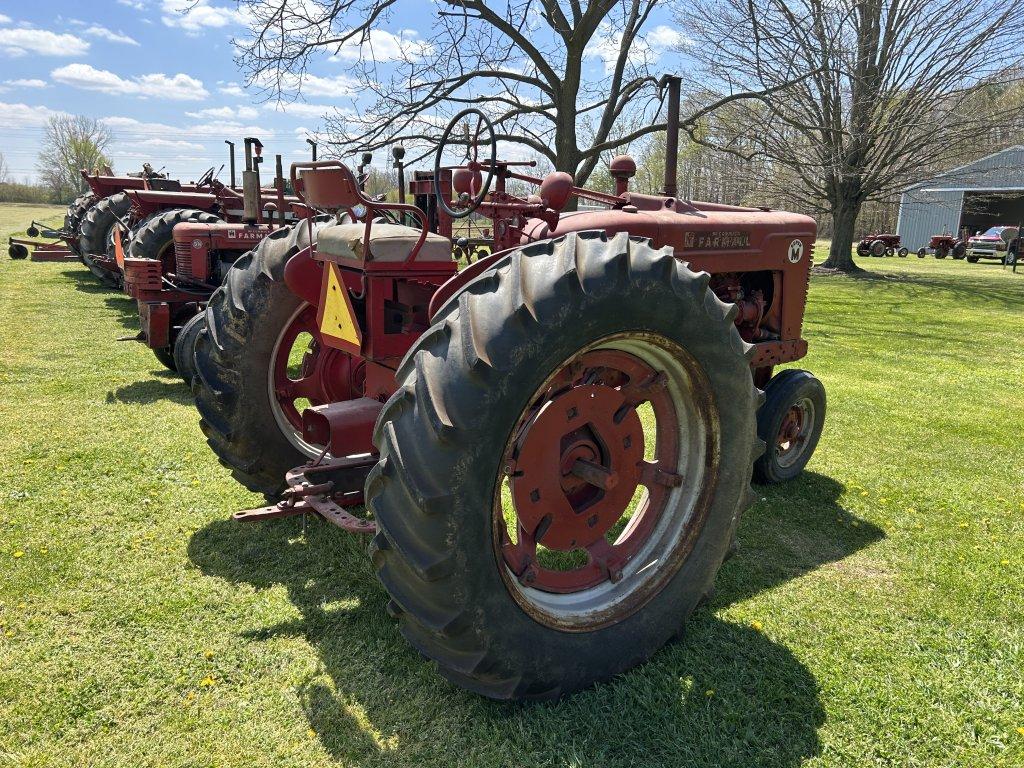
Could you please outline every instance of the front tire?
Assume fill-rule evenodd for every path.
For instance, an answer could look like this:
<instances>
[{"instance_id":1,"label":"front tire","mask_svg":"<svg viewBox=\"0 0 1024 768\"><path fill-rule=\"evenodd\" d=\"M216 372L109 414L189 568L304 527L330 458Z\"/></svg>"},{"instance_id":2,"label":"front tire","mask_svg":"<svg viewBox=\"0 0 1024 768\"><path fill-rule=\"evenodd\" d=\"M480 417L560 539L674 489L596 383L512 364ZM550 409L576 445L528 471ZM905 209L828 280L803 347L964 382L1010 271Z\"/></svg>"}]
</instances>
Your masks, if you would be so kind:
<instances>
[{"instance_id":1,"label":"front tire","mask_svg":"<svg viewBox=\"0 0 1024 768\"><path fill-rule=\"evenodd\" d=\"M759 483L772 484L793 479L801 473L813 454L821 435L826 413L826 397L824 388L820 381L806 370L788 369L771 378L765 389L765 402L758 413L758 435L767 445L764 453L754 464L754 478Z\"/></svg>"},{"instance_id":2,"label":"front tire","mask_svg":"<svg viewBox=\"0 0 1024 768\"><path fill-rule=\"evenodd\" d=\"M396 372L399 386L377 421L374 439L381 457L367 480L366 498L380 528L371 545L372 558L404 637L455 684L495 699L553 699L614 676L644 662L678 632L709 590L732 541L740 513L751 503L750 466L759 449L754 416L759 394L752 382L745 345L733 326L734 310L709 291L707 273L694 273L667 248L654 249L647 240L586 231L517 248L451 298ZM645 381L656 426L640 441L616 431L640 425L633 394ZM584 453L597 480L564 482L566 456L573 476ZM665 475L635 481L636 454L664 469ZM590 486L610 473L624 481L597 494ZM635 488L640 495L631 516L616 504ZM536 552L529 566L517 558L528 555L532 540ZM545 515L535 528L526 522L539 511Z\"/></svg>"},{"instance_id":3,"label":"front tire","mask_svg":"<svg viewBox=\"0 0 1024 768\"><path fill-rule=\"evenodd\" d=\"M196 341L206 322L205 308L201 308L199 312L183 325L173 344L173 357L175 368L185 383L191 387L196 371L194 354Z\"/></svg>"}]
</instances>

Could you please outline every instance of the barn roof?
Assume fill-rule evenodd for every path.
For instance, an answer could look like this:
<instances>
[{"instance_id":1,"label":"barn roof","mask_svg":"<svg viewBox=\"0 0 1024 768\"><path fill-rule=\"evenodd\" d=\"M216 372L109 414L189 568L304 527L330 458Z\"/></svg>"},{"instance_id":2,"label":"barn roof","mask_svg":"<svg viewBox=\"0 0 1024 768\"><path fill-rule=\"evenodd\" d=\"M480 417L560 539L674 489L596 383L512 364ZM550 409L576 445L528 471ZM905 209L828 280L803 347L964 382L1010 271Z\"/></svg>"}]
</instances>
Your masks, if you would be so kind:
<instances>
[{"instance_id":1,"label":"barn roof","mask_svg":"<svg viewBox=\"0 0 1024 768\"><path fill-rule=\"evenodd\" d=\"M904 192L921 188L964 191L977 190L993 191L998 190L1024 190L1024 145L1015 145L966 164L934 176L905 188Z\"/></svg>"}]
</instances>

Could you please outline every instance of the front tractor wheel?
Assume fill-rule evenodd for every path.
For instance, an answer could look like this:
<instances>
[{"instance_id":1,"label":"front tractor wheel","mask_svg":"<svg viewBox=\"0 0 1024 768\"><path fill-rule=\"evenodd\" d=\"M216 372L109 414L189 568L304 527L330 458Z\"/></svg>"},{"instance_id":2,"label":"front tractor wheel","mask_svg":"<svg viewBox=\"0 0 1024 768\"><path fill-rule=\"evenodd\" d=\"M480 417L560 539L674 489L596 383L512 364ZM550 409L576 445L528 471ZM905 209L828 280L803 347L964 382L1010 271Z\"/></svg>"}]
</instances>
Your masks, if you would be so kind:
<instances>
[{"instance_id":1,"label":"front tractor wheel","mask_svg":"<svg viewBox=\"0 0 1024 768\"><path fill-rule=\"evenodd\" d=\"M758 413L758 435L766 444L766 451L755 463L754 478L759 482L769 484L793 479L802 472L815 450L823 428L826 409L826 397L824 388L820 381L806 370L787 369L770 380L765 389L765 401Z\"/></svg>"},{"instance_id":2,"label":"front tractor wheel","mask_svg":"<svg viewBox=\"0 0 1024 768\"><path fill-rule=\"evenodd\" d=\"M740 513L749 505L751 464L760 447L754 423L758 397L747 361L748 349L733 327L734 310L708 290L708 274L692 272L667 249L653 249L648 241L585 231L515 249L448 302L396 372L400 388L384 407L374 434L381 457L366 483L366 497L380 528L370 552L404 636L452 682L489 697L504 699L551 699L614 676L642 662L676 634L711 586L732 540Z\"/></svg>"}]
</instances>

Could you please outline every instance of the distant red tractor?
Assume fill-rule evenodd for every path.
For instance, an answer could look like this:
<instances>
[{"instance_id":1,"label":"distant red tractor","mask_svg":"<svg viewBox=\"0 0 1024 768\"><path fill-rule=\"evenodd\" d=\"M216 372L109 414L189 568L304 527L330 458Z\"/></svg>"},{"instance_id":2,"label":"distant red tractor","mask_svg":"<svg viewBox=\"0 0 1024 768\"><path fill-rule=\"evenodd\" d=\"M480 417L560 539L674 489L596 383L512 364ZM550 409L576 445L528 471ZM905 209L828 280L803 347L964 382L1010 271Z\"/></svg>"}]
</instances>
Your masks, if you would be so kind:
<instances>
[{"instance_id":1,"label":"distant red tractor","mask_svg":"<svg viewBox=\"0 0 1024 768\"><path fill-rule=\"evenodd\" d=\"M960 259L964 258L965 246L964 241L954 235L946 234L934 235L930 238L929 246L920 248L917 252L918 258L924 258L929 252L933 253L936 259L945 259L948 255Z\"/></svg>"},{"instance_id":2,"label":"distant red tractor","mask_svg":"<svg viewBox=\"0 0 1024 768\"><path fill-rule=\"evenodd\" d=\"M191 349L201 318L197 319L208 299L238 258L255 247L262 239L296 218L290 207L298 198L284 195L285 182L280 172L281 158L277 157L278 173L274 186L276 197L272 198L261 189L257 167L261 145L254 139L246 139L246 169L243 175L243 194L207 178L217 203L210 211L210 195L171 193L159 193L146 197L141 193L133 193L133 217L148 215L143 225L137 229L126 249L119 243L114 246L113 268L124 274L124 291L137 300L140 314L140 332L135 338L150 347L160 362L172 370L177 370L187 382L191 382ZM177 201L185 206L162 209L163 205ZM227 222L220 215L242 220ZM188 207L190 203L206 207Z\"/></svg>"},{"instance_id":3,"label":"distant red tractor","mask_svg":"<svg viewBox=\"0 0 1024 768\"><path fill-rule=\"evenodd\" d=\"M872 256L879 257L897 255L901 258L907 257L909 250L901 245L901 239L898 235L882 233L880 234L870 234L860 240L857 246L857 254L862 257Z\"/></svg>"},{"instance_id":4,"label":"distant red tractor","mask_svg":"<svg viewBox=\"0 0 1024 768\"><path fill-rule=\"evenodd\" d=\"M336 161L293 164L294 187L309 207L352 217L315 230L311 219L265 239L233 268L209 304L196 344L194 390L209 445L247 487L269 492L288 487L281 503L235 515L240 520L261 520L313 513L347 531L373 534L371 557L403 635L452 682L493 699L551 699L612 677L642 662L680 631L688 616L711 591L716 572L732 549L740 515L755 499L750 474L770 483L793 478L803 470L821 435L826 405L822 384L807 371L774 368L803 358L808 346L801 334L816 227L812 218L778 211L683 201L676 194L679 79L670 78L665 191L642 195L627 188L637 166L626 156L613 160L614 195L582 189L565 172L534 178L497 159L497 139L488 119L475 109L458 114L441 138L430 183L437 218L421 208L367 198L350 169ZM458 272L451 240L433 230L475 211L493 220L492 254ZM465 161L454 168L442 164L449 136L468 117L477 120ZM507 191L508 180L536 184L536 193L522 198ZM603 205L603 210L567 212L572 199Z\"/></svg>"}]
</instances>

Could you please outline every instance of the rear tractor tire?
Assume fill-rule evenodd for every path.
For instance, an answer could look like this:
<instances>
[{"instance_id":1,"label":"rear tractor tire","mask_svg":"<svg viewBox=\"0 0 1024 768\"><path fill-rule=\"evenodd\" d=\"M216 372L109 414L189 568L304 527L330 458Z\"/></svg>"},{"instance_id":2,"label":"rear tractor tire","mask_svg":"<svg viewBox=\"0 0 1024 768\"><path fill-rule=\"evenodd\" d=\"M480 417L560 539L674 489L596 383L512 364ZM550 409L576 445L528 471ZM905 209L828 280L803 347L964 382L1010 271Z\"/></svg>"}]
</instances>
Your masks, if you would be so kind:
<instances>
[{"instance_id":1,"label":"rear tractor tire","mask_svg":"<svg viewBox=\"0 0 1024 768\"><path fill-rule=\"evenodd\" d=\"M752 463L760 449L754 417L760 394L751 381L746 346L733 327L734 310L708 290L708 274L693 272L665 249L622 233L580 232L514 249L448 301L396 371L399 388L378 418L374 439L381 456L366 482L367 502L380 528L370 547L373 564L392 601L389 606L407 640L455 684L494 699L553 699L615 676L643 662L677 634L706 594L729 550L740 514L755 498L749 485Z\"/></svg>"},{"instance_id":2,"label":"rear tractor tire","mask_svg":"<svg viewBox=\"0 0 1024 768\"><path fill-rule=\"evenodd\" d=\"M315 309L294 295L284 282L284 268L289 258L309 245L309 229L305 222L275 231L233 264L220 287L211 295L206 311L206 321L197 332L194 347L193 391L201 418L200 425L212 450L245 488L271 496L284 489L285 472L321 454L322 447L310 445L301 439L299 394L289 400L277 394L277 385L296 386L296 381L275 382L275 376L288 368L289 350L302 334L316 334ZM318 372L317 363L332 357L335 352L313 342L303 360L302 380L306 383ZM335 220L328 215L314 218L314 240L319 229Z\"/></svg>"},{"instance_id":3,"label":"rear tractor tire","mask_svg":"<svg viewBox=\"0 0 1024 768\"><path fill-rule=\"evenodd\" d=\"M102 284L115 289L120 282L120 276L96 264L93 255L108 255L113 228L119 219L124 220L130 211L131 201L126 193L122 192L103 199L90 208L85 215L81 226L80 243L80 254L86 265Z\"/></svg>"},{"instance_id":4,"label":"rear tractor tire","mask_svg":"<svg viewBox=\"0 0 1024 768\"><path fill-rule=\"evenodd\" d=\"M814 452L821 435L826 413L826 397L824 388L820 381L806 370L788 369L771 378L765 389L765 402L758 412L758 434L766 447L764 454L754 464L754 478L758 483L771 484L791 480L801 473Z\"/></svg>"},{"instance_id":5,"label":"rear tractor tire","mask_svg":"<svg viewBox=\"0 0 1024 768\"><path fill-rule=\"evenodd\" d=\"M870 246L870 252L872 256L880 258L886 255L887 246L883 240L874 240Z\"/></svg>"},{"instance_id":6,"label":"rear tractor tire","mask_svg":"<svg viewBox=\"0 0 1024 768\"><path fill-rule=\"evenodd\" d=\"M81 225L87 212L98 201L92 191L81 194L69 206L64 221L64 231L76 237L80 236ZM69 244L69 248L77 255L80 261L85 262L81 254L80 245L78 241Z\"/></svg>"}]
</instances>

